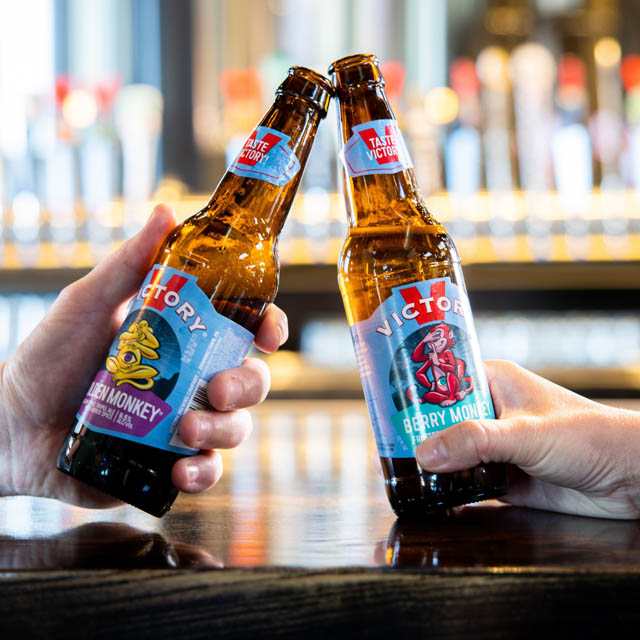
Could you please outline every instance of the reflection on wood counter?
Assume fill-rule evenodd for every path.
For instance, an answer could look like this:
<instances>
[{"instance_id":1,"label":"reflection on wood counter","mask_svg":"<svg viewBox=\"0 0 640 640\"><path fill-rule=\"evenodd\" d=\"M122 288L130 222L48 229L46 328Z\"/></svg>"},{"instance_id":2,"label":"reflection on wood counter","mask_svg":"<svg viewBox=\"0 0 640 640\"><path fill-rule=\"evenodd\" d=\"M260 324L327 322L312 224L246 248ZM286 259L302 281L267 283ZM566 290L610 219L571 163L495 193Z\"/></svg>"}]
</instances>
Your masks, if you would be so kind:
<instances>
[{"instance_id":1,"label":"reflection on wood counter","mask_svg":"<svg viewBox=\"0 0 640 640\"><path fill-rule=\"evenodd\" d=\"M583 518L510 507L491 502L459 509L421 525L396 523L371 459L376 456L364 404L357 401L270 401L255 409L255 429L251 439L236 451L225 453L225 474L220 484L203 496L180 496L172 512L159 521L128 506L108 511L83 510L46 500L7 498L0 500L0 629L5 637L60 637L79 632L83 637L170 637L178 633L190 638L244 638L262 634L283 637L375 637L415 634L439 638L531 636L549 628L574 635L607 637L640 620L637 604L640 593L640 523Z\"/></svg>"}]
</instances>

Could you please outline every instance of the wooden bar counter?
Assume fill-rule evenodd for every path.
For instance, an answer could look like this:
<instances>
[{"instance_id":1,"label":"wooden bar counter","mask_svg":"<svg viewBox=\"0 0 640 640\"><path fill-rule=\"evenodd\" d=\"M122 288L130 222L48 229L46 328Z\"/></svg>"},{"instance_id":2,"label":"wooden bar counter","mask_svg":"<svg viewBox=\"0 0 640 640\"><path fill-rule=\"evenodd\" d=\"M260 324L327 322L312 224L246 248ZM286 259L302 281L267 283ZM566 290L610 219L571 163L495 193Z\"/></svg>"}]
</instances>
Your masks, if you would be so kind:
<instances>
[{"instance_id":1,"label":"wooden bar counter","mask_svg":"<svg viewBox=\"0 0 640 640\"><path fill-rule=\"evenodd\" d=\"M395 521L374 466L375 453L364 404L357 401L268 401L254 411L255 429L251 439L236 451L225 453L225 475L218 485L202 496L180 496L173 510L160 521L128 506L106 511L85 510L42 499L0 498L0 638L242 638L265 637L292 638L488 638L558 636L611 638L620 632L637 638L640 619L640 523L583 518L506 506L494 501L462 508L423 524L401 524Z\"/></svg>"}]
</instances>

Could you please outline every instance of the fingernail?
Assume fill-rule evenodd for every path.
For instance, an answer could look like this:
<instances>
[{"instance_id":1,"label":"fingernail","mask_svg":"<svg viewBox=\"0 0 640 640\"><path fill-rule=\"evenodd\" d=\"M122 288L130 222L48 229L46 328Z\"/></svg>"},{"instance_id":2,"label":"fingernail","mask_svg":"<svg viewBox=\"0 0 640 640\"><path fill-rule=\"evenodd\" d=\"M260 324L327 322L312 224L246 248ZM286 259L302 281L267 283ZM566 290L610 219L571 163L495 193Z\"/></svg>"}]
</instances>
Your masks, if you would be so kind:
<instances>
[{"instance_id":1,"label":"fingernail","mask_svg":"<svg viewBox=\"0 0 640 640\"><path fill-rule=\"evenodd\" d=\"M226 409L232 409L236 407L243 395L245 390L244 388L244 384L240 378L233 377L230 381L228 386L226 402Z\"/></svg>"},{"instance_id":2,"label":"fingernail","mask_svg":"<svg viewBox=\"0 0 640 640\"><path fill-rule=\"evenodd\" d=\"M192 484L196 482L198 478L199 474L199 469L197 465L193 463L187 463L187 479L190 484Z\"/></svg>"},{"instance_id":3,"label":"fingernail","mask_svg":"<svg viewBox=\"0 0 640 640\"><path fill-rule=\"evenodd\" d=\"M198 420L197 433L197 439L193 446L200 448L204 448L209 439L210 435L210 426L204 422Z\"/></svg>"},{"instance_id":4,"label":"fingernail","mask_svg":"<svg viewBox=\"0 0 640 640\"><path fill-rule=\"evenodd\" d=\"M437 468L448 460L448 452L442 439L432 437L424 441L416 451L416 455L419 465L427 469Z\"/></svg>"}]
</instances>

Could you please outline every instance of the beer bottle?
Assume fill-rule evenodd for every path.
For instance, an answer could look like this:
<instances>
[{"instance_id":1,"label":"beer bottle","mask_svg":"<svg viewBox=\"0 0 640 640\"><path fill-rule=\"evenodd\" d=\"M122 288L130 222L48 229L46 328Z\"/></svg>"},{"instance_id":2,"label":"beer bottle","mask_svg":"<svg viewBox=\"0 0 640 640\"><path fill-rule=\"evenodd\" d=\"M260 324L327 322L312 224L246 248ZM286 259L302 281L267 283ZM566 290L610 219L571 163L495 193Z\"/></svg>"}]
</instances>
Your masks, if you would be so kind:
<instances>
[{"instance_id":1,"label":"beer bottle","mask_svg":"<svg viewBox=\"0 0 640 640\"><path fill-rule=\"evenodd\" d=\"M276 99L228 169L206 206L174 229L162 245L152 267L132 301L128 314L88 392L59 454L57 466L61 471L154 515L161 516L170 508L178 493L171 481L171 469L178 458L198 452L185 446L177 434L178 421L187 410L207 408L206 384L216 372L241 365L268 305L275 298L279 277L277 239L294 197L319 124L325 116L332 91L331 83L317 72L301 67L292 67L276 93Z\"/></svg>"},{"instance_id":2,"label":"beer bottle","mask_svg":"<svg viewBox=\"0 0 640 640\"><path fill-rule=\"evenodd\" d=\"M376 56L356 55L337 60L329 69L339 103L344 186L349 231L339 260L339 283L350 328L370 416L385 477L386 490L393 509L400 518L414 519L457 505L503 495L507 486L505 465L481 464L472 469L453 473L427 473L418 466L414 454L416 446L429 435L467 419L495 417L485 372L482 364L458 255L448 232L427 211L412 169L412 162L387 99Z\"/></svg>"}]
</instances>

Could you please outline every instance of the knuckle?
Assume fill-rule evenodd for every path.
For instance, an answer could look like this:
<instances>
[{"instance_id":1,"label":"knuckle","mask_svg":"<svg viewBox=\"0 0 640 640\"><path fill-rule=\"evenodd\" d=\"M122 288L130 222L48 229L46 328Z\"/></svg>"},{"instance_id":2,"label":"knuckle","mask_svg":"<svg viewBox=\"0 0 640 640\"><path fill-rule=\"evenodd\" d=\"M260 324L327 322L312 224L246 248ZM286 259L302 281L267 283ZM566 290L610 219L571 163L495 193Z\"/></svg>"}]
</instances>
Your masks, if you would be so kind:
<instances>
[{"instance_id":1,"label":"knuckle","mask_svg":"<svg viewBox=\"0 0 640 640\"><path fill-rule=\"evenodd\" d=\"M57 299L60 304L67 304L74 301L78 294L81 290L84 285L83 281L84 277L65 286L58 294Z\"/></svg>"},{"instance_id":2,"label":"knuckle","mask_svg":"<svg viewBox=\"0 0 640 640\"><path fill-rule=\"evenodd\" d=\"M249 411L245 409L241 409L234 412L234 416L233 425L230 432L229 445L231 447L235 447L243 443L250 435L253 429L253 424L252 417Z\"/></svg>"},{"instance_id":3,"label":"knuckle","mask_svg":"<svg viewBox=\"0 0 640 640\"><path fill-rule=\"evenodd\" d=\"M188 411L182 418L178 426L178 433L183 442L189 446L197 446L197 442L199 438L199 424L196 411Z\"/></svg>"},{"instance_id":4,"label":"knuckle","mask_svg":"<svg viewBox=\"0 0 640 640\"><path fill-rule=\"evenodd\" d=\"M255 374L264 377L270 377L270 372L269 367L265 361L259 358L250 357L245 360L244 365Z\"/></svg>"},{"instance_id":5,"label":"knuckle","mask_svg":"<svg viewBox=\"0 0 640 640\"><path fill-rule=\"evenodd\" d=\"M467 427L468 435L476 452L478 459L484 462L491 462L494 451L494 432L483 423L479 422L470 422Z\"/></svg>"},{"instance_id":6,"label":"knuckle","mask_svg":"<svg viewBox=\"0 0 640 640\"><path fill-rule=\"evenodd\" d=\"M256 358L250 358L245 361L246 369L249 373L247 386L252 390L253 400L258 403L264 400L268 392L271 382L271 373L269 367L263 360Z\"/></svg>"},{"instance_id":7,"label":"knuckle","mask_svg":"<svg viewBox=\"0 0 640 640\"><path fill-rule=\"evenodd\" d=\"M489 360L486 361L488 377L491 379L499 375L503 378L507 379L519 376L526 371L524 368L515 362L510 360Z\"/></svg>"}]
</instances>

